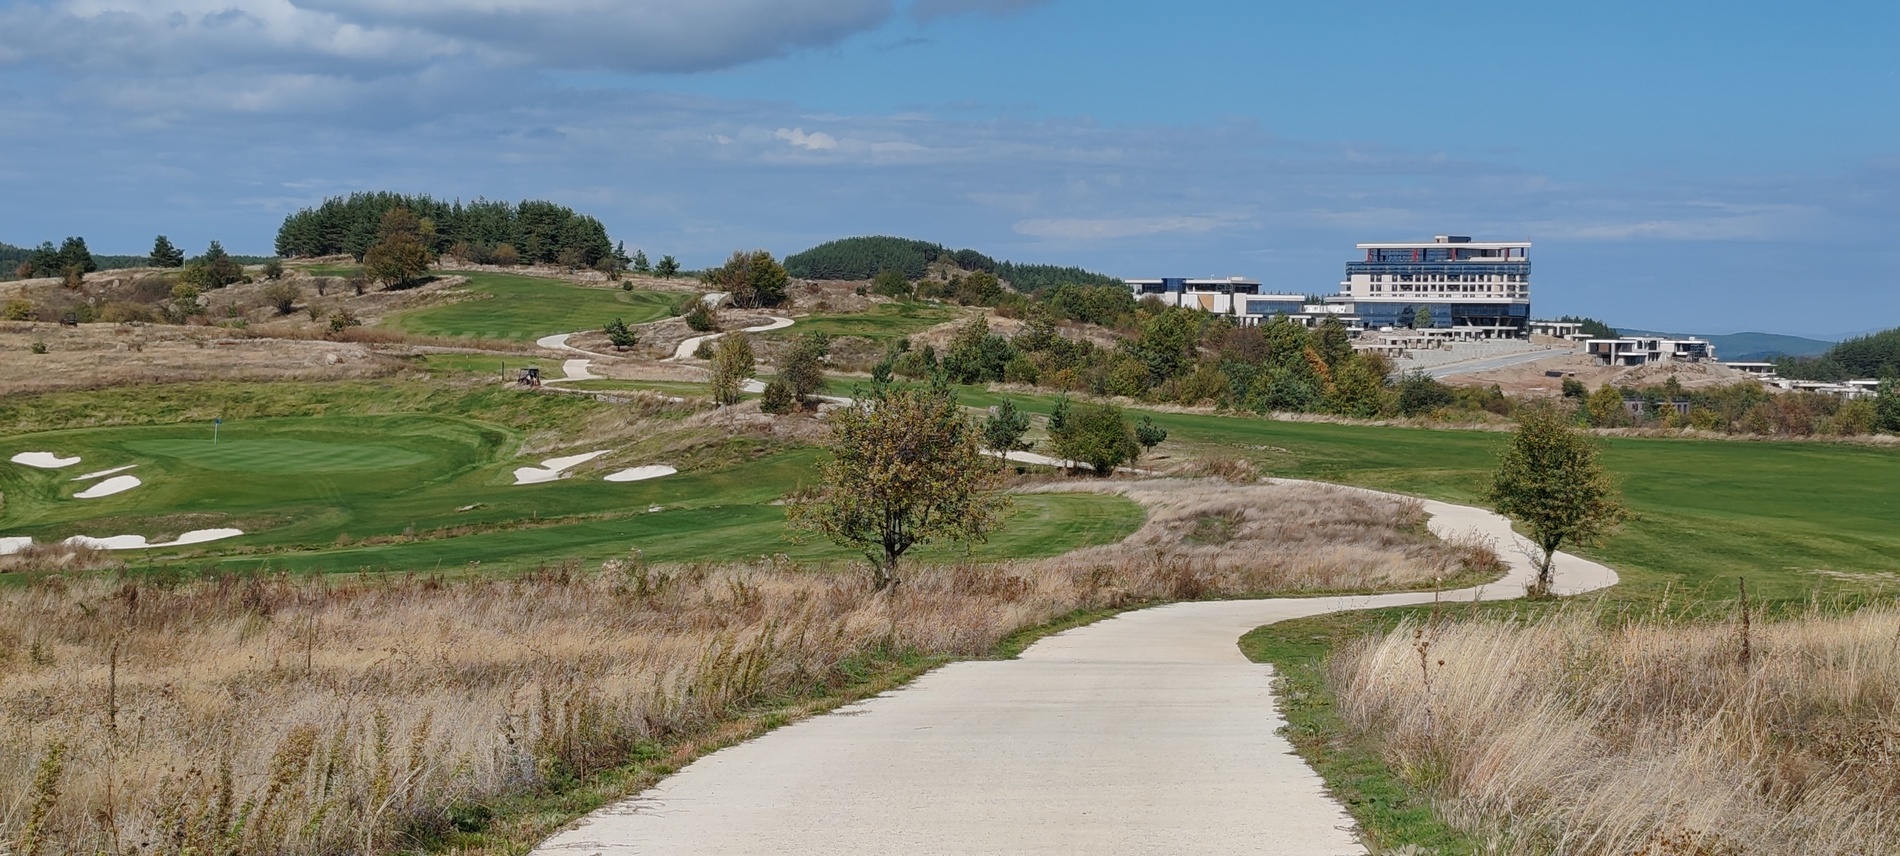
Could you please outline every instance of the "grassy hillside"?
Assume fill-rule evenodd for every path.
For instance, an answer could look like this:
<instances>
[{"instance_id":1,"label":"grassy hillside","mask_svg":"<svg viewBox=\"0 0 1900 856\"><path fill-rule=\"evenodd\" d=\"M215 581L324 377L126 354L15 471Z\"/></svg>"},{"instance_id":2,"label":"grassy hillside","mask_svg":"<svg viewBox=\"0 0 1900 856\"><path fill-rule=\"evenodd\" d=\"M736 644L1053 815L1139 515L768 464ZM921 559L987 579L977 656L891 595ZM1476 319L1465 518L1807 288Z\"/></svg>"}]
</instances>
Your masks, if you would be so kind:
<instances>
[{"instance_id":1,"label":"grassy hillside","mask_svg":"<svg viewBox=\"0 0 1900 856\"><path fill-rule=\"evenodd\" d=\"M951 250L941 245L917 240L884 236L870 236L834 240L786 257L784 263L788 273L799 278L814 279L869 280L884 269L896 270L913 280L925 277L929 264L941 262L951 264L964 271L984 271L994 274L1022 293L1035 293L1062 284L1099 285L1121 285L1117 278L1074 267L1000 261L971 249Z\"/></svg>"},{"instance_id":2,"label":"grassy hillside","mask_svg":"<svg viewBox=\"0 0 1900 856\"><path fill-rule=\"evenodd\" d=\"M556 280L483 272L465 274L469 280L465 290L479 296L475 299L400 313L386 320L383 324L402 331L426 335L528 341L554 333L598 329L616 317L634 325L664 317L679 296L647 291L625 291L615 288L581 286Z\"/></svg>"}]
</instances>

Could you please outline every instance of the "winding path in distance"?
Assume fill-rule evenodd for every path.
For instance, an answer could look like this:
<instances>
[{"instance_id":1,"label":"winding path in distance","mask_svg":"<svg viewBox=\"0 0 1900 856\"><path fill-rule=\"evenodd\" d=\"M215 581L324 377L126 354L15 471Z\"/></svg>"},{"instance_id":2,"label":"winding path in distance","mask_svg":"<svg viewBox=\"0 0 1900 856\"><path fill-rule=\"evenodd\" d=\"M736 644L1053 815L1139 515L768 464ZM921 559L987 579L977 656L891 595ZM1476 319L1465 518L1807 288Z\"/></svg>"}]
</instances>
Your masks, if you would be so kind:
<instances>
[{"instance_id":1,"label":"winding path in distance","mask_svg":"<svg viewBox=\"0 0 1900 856\"><path fill-rule=\"evenodd\" d=\"M1432 602L1431 593L1181 603L1133 612L1043 639L1015 660L956 663L937 669L904 688L778 730L705 757L636 797L597 812L533 850L540 856L655 854L1250 854L1317 856L1364 853L1349 816L1282 737L1269 666L1248 662L1237 648L1238 637L1261 625L1317 614ZM1511 572L1498 583L1441 595L1446 602L1518 598L1535 572L1505 519L1483 509L1426 501L1433 531L1444 537L1472 531L1494 539ZM1594 562L1559 553L1556 589L1569 595L1614 585L1616 573Z\"/></svg>"}]
</instances>

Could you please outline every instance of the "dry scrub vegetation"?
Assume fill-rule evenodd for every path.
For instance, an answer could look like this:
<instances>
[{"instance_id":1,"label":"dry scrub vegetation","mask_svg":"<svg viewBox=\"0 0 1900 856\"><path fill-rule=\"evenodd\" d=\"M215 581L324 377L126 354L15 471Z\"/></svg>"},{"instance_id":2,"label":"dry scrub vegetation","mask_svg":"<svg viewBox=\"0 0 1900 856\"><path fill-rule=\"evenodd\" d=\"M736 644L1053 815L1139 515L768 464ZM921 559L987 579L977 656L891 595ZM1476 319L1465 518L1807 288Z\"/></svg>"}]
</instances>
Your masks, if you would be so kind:
<instances>
[{"instance_id":1,"label":"dry scrub vegetation","mask_svg":"<svg viewBox=\"0 0 1900 856\"><path fill-rule=\"evenodd\" d=\"M503 840L529 841L560 819L487 810L511 798L550 791L636 758L675 758L745 712L833 695L879 663L985 655L1010 633L1079 610L1185 597L1264 593L1311 585L1410 581L1442 572L1451 548L1431 547L1405 503L1344 490L1167 482L1120 488L1156 507L1159 520L1129 546L1036 562L909 569L897 590L874 595L858 573L778 563L660 568L621 560L589 573L567 568L514 578L278 577L208 579L159 585L133 577L43 581L0 593L0 840L18 853L388 853L484 826ZM1192 542L1198 523L1242 498L1285 511L1288 526L1349 526L1353 560L1376 567L1352 579L1314 569L1349 559L1298 560L1313 540L1283 548L1270 562L1240 563ZM1292 533L1243 517L1224 536L1234 545Z\"/></svg>"},{"instance_id":2,"label":"dry scrub vegetation","mask_svg":"<svg viewBox=\"0 0 1900 856\"><path fill-rule=\"evenodd\" d=\"M1392 767L1434 794L1451 820L1488 839L1495 852L1675 856L1746 856L1774 854L1887 854L1900 852L1900 610L1889 606L1840 615L1815 614L1743 628L1736 622L1676 623L1647 619L1608 628L1593 611L1579 608L1532 621L1478 620L1446 624L1406 623L1390 634L1342 651L1332 662L1330 675L1347 721L1379 740Z\"/></svg>"},{"instance_id":3,"label":"dry scrub vegetation","mask_svg":"<svg viewBox=\"0 0 1900 856\"><path fill-rule=\"evenodd\" d=\"M1424 588L1468 575L1495 578L1507 570L1487 542L1458 538L1444 542L1426 535L1427 512L1417 500L1314 483L1234 484L1212 480L1163 479L1119 482L1062 482L1032 487L1031 491L1097 491L1123 494L1149 510L1144 526L1119 544L1088 548L1051 560L1077 567L1147 564L1177 569L1186 588L1175 596L1198 597L1196 590L1236 592L1362 590L1384 588Z\"/></svg>"}]
</instances>

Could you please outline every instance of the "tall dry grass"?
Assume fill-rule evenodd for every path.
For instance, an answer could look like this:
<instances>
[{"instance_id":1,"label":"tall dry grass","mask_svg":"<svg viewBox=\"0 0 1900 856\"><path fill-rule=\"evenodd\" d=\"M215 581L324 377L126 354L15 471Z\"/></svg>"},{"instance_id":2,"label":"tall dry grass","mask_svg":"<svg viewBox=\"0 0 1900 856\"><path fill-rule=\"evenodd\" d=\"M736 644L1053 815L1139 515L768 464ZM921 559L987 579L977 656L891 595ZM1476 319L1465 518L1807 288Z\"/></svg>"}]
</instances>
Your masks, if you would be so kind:
<instances>
[{"instance_id":1,"label":"tall dry grass","mask_svg":"<svg viewBox=\"0 0 1900 856\"><path fill-rule=\"evenodd\" d=\"M1342 713L1352 725L1379 739L1393 768L1438 796L1454 821L1487 837L1498 853L1777 855L1900 853L1900 609L1890 606L1839 615L1814 614L1742 628L1741 623L1641 621L1609 628L1587 608L1563 612L1526 623L1503 620L1411 623L1340 653L1330 666Z\"/></svg>"},{"instance_id":2,"label":"tall dry grass","mask_svg":"<svg viewBox=\"0 0 1900 856\"><path fill-rule=\"evenodd\" d=\"M479 823L481 805L551 789L647 753L666 752L762 705L834 692L868 663L900 655L983 656L1011 632L1081 609L1185 597L1282 591L1310 584L1290 557L1314 542L1284 548L1285 560L1244 567L1146 529L1141 544L1033 563L909 568L896 591L874 595L859 573L797 567L789 563L660 568L623 560L586 573L571 568L514 578L332 577L219 578L160 585L134 577L51 578L0 593L0 852L182 853L388 853L457 824ZM1433 548L1392 500L1383 510L1350 492L1261 488L1279 506L1341 502L1368 515L1354 561L1431 571ZM1160 511L1165 496L1202 489L1196 482L1141 491L1175 531L1206 509L1192 501ZM1228 543L1257 534L1244 520Z\"/></svg>"}]
</instances>

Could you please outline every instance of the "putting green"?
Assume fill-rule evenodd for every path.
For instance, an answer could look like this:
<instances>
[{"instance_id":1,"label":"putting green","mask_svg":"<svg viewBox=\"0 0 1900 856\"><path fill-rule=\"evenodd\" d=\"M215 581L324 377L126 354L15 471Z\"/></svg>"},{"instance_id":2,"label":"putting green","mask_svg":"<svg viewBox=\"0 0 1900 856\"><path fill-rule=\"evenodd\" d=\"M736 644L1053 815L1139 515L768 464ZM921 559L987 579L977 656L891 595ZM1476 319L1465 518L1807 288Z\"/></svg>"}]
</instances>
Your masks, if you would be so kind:
<instances>
[{"instance_id":1,"label":"putting green","mask_svg":"<svg viewBox=\"0 0 1900 856\"><path fill-rule=\"evenodd\" d=\"M408 467L431 461L431 455L417 450L371 442L327 442L290 438L265 438L222 441L178 439L135 440L121 444L126 451L140 455L172 460L202 469L265 475L301 473L352 472Z\"/></svg>"}]
</instances>

